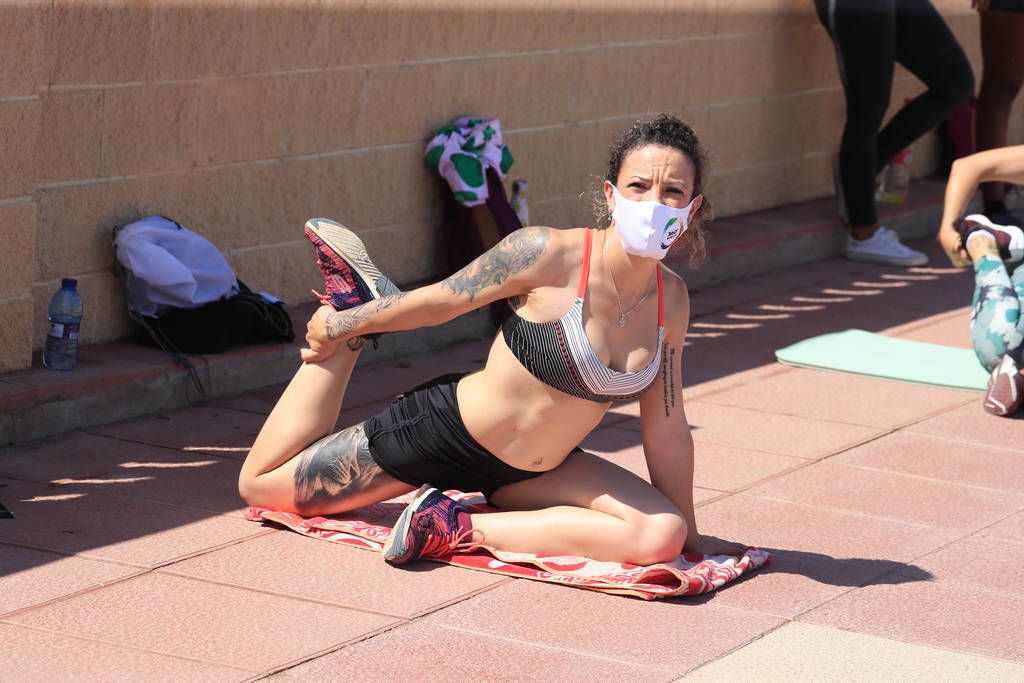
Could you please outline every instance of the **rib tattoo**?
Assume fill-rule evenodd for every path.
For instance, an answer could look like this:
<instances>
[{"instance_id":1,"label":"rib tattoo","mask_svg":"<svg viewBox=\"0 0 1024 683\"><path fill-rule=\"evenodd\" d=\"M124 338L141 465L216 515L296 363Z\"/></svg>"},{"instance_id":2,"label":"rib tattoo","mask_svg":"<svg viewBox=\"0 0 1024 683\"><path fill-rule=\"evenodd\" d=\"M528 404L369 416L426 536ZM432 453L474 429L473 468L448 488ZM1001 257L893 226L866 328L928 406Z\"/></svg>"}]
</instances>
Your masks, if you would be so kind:
<instances>
[{"instance_id":1,"label":"rib tattoo","mask_svg":"<svg viewBox=\"0 0 1024 683\"><path fill-rule=\"evenodd\" d=\"M490 250L459 271L442 282L442 286L454 294L466 294L471 302L486 287L500 284L511 276L523 271L536 262L544 252L550 231L546 228L531 227L515 231L502 240Z\"/></svg>"},{"instance_id":2,"label":"rib tattoo","mask_svg":"<svg viewBox=\"0 0 1024 683\"><path fill-rule=\"evenodd\" d=\"M296 508L300 510L314 508L321 504L339 499L343 495L366 490L382 471L370 455L368 443L362 424L348 428L323 438L306 448L299 456L299 461L294 475Z\"/></svg>"}]
</instances>

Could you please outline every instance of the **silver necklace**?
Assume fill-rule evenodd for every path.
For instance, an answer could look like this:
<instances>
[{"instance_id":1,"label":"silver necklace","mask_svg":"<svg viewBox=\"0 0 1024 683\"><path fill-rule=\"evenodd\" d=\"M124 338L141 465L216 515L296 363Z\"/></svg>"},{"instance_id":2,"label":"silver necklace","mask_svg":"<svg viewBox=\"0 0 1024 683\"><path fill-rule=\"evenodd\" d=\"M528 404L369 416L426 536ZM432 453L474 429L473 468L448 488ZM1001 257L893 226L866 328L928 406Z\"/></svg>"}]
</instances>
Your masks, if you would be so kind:
<instances>
[{"instance_id":1,"label":"silver necklace","mask_svg":"<svg viewBox=\"0 0 1024 683\"><path fill-rule=\"evenodd\" d=\"M616 324L620 327L624 327L626 323L626 318L642 304L650 294L651 290L649 285L643 296L631 307L627 311L623 312L616 282L614 276L613 270L607 258L607 231L604 235L603 255L603 259L611 278L618 309L620 314Z\"/></svg>"}]
</instances>

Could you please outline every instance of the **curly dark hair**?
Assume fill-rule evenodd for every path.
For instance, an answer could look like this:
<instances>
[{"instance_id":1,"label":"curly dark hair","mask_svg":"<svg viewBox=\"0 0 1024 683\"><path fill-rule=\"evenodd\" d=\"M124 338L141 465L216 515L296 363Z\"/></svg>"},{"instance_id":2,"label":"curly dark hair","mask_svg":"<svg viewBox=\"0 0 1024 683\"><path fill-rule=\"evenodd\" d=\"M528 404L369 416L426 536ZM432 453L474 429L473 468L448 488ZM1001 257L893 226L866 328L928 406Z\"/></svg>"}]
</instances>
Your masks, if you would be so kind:
<instances>
[{"instance_id":1,"label":"curly dark hair","mask_svg":"<svg viewBox=\"0 0 1024 683\"><path fill-rule=\"evenodd\" d=\"M681 151L691 160L695 169L694 188L691 196L695 197L703 192L707 161L705 151L693 129L683 121L669 114L664 113L649 121L638 121L621 133L611 146L605 176L610 183L616 184L623 162L629 153L649 145L663 146ZM691 266L696 266L707 257L705 224L714 217L710 200L705 196L698 211L691 219L690 227L672 247L671 251L676 251L684 246L689 248ZM599 219L609 219L602 195L598 202L597 212Z\"/></svg>"}]
</instances>

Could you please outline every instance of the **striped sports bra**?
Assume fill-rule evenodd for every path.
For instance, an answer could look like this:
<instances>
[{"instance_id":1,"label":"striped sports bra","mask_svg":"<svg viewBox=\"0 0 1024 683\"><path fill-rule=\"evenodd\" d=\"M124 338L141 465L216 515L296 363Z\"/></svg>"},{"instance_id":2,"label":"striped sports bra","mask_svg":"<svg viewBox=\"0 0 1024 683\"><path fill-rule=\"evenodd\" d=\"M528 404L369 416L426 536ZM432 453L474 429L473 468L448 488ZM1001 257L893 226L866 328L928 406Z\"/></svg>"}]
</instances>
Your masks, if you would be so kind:
<instances>
[{"instance_id":1,"label":"striped sports bra","mask_svg":"<svg viewBox=\"0 0 1024 683\"><path fill-rule=\"evenodd\" d=\"M645 391L656 378L660 364L664 334L662 279L660 266L657 270L658 304L658 340L656 352L651 362L644 368L634 372L620 372L607 367L596 355L585 333L583 322L583 305L588 281L593 230L588 229L585 235L584 250L577 295L570 309L557 321L540 323L524 320L513 312L503 325L503 335L507 346L528 371L546 384L573 396L600 403L635 398Z\"/></svg>"}]
</instances>

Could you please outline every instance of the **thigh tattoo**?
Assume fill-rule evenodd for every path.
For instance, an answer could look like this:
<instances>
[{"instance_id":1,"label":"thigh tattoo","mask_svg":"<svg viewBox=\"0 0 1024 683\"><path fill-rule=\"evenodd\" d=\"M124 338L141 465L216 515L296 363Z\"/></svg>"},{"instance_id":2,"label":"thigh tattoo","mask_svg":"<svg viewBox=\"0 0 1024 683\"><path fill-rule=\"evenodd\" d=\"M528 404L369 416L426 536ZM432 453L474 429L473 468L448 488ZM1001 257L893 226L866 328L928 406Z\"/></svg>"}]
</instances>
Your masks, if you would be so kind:
<instances>
[{"instance_id":1,"label":"thigh tattoo","mask_svg":"<svg viewBox=\"0 0 1024 683\"><path fill-rule=\"evenodd\" d=\"M368 441L361 423L325 437L314 443L301 452L294 476L296 506L300 509L336 500L346 495L367 490L382 472L370 454Z\"/></svg>"}]
</instances>

